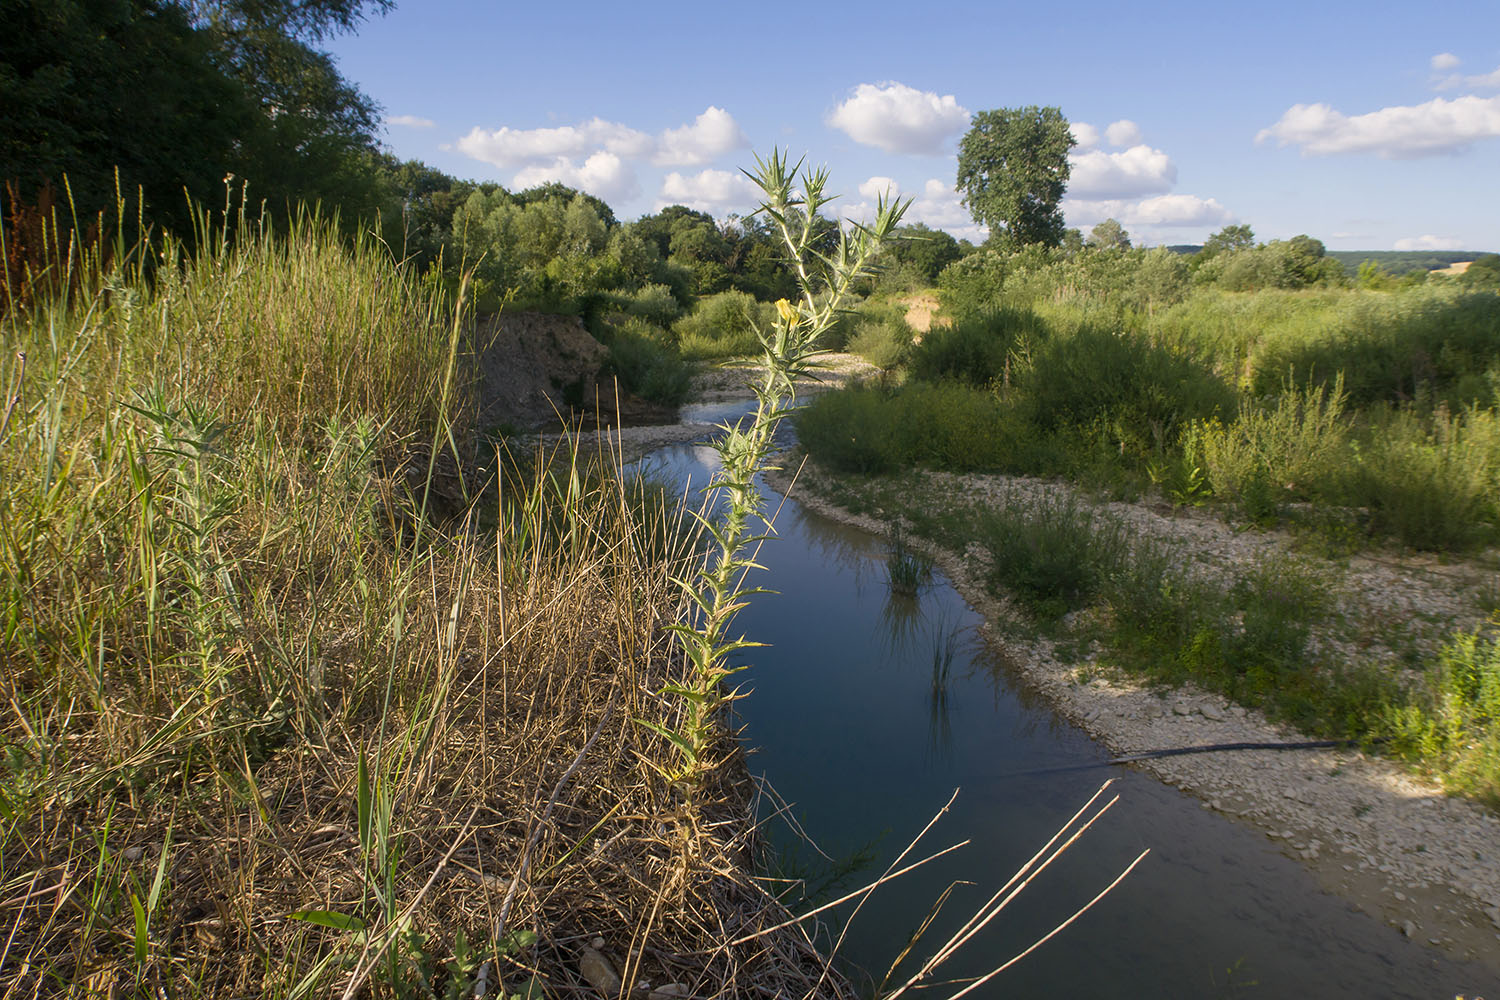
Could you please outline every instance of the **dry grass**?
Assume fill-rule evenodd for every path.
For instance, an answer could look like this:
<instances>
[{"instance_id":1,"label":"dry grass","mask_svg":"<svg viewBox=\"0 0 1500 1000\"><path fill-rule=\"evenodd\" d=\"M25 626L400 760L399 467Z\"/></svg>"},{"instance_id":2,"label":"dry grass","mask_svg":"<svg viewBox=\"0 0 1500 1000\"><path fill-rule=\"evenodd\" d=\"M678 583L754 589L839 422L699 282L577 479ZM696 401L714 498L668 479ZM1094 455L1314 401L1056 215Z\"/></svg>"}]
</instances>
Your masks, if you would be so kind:
<instances>
[{"instance_id":1,"label":"dry grass","mask_svg":"<svg viewBox=\"0 0 1500 1000\"><path fill-rule=\"evenodd\" d=\"M668 580L693 550L673 507L601 464L570 453L484 492L458 473L469 468L464 327L370 244L346 248L316 220L276 237L241 221L236 238L205 222L198 251L153 245L154 278L129 254L67 298L6 317L3 383L18 395L0 431L0 622L6 666L0 724L0 989L8 996L473 996L474 981L545 979L552 996L580 995L579 947L598 934L627 981L682 982L696 995L845 993L798 929L755 937L788 915L751 875L757 852L749 784L727 737L716 751L728 761L688 806L666 779L672 749L637 719L678 728L680 705L659 693L684 667L663 626L678 616L681 594Z\"/></svg>"}]
</instances>

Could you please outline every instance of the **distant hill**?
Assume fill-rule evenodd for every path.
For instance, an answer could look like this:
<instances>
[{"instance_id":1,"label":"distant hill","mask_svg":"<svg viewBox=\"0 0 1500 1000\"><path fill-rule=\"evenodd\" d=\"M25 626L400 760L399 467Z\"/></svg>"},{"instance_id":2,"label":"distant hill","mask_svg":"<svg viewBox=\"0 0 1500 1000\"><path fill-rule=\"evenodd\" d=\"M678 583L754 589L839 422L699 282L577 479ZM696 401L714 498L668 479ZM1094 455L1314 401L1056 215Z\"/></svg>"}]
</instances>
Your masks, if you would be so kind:
<instances>
[{"instance_id":1,"label":"distant hill","mask_svg":"<svg viewBox=\"0 0 1500 1000\"><path fill-rule=\"evenodd\" d=\"M1367 260L1373 261L1388 274L1395 276L1418 270L1436 271L1444 269L1455 263L1473 260L1491 251L1424 251L1328 250L1326 256L1338 260L1351 278L1356 276L1361 263ZM1168 245L1167 249L1178 254L1191 255L1201 251L1203 245Z\"/></svg>"},{"instance_id":2,"label":"distant hill","mask_svg":"<svg viewBox=\"0 0 1500 1000\"><path fill-rule=\"evenodd\" d=\"M1339 261L1350 276L1355 276L1361 263L1367 260L1373 261L1384 271L1395 276L1418 270L1442 270L1455 263L1473 260L1489 251L1328 251L1326 255Z\"/></svg>"}]
</instances>

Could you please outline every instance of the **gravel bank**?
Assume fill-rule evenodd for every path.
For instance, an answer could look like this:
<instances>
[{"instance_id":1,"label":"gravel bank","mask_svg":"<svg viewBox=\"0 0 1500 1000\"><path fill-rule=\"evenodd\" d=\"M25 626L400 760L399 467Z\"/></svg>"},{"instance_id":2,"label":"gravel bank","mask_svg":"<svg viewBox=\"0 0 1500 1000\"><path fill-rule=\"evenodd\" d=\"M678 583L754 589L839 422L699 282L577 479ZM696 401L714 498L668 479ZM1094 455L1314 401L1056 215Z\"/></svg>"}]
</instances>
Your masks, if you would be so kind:
<instances>
[{"instance_id":1,"label":"gravel bank","mask_svg":"<svg viewBox=\"0 0 1500 1000\"><path fill-rule=\"evenodd\" d=\"M1153 759L1135 765L1198 797L1205 807L1258 827L1286 853L1303 861L1325 886L1418 940L1494 966L1500 982L1500 818L1388 763L1356 751L1248 751ZM1305 737L1208 692L1188 687L1160 694L1112 674L1090 654L1081 664L1064 662L1048 639L1018 639L995 626L1013 614L984 587L985 554L976 547L961 553L926 547L965 598L986 617L990 639L1000 645L1055 708L1119 755L1213 743L1294 741ZM1481 620L1482 598L1493 595L1494 572L1477 563L1443 563L1420 557L1360 556L1330 570L1342 610L1369 626L1365 655L1388 655L1381 641L1408 630L1420 648ZM1116 503L1102 506L1126 521L1134 533L1180 543L1197 571L1221 577L1273 553L1297 558L1286 535L1234 528L1211 514ZM931 474L929 484L938 495L976 498L1066 490L1064 485L1010 477ZM844 510L827 499L830 478L810 463L800 477L795 498L814 511L878 534L887 531L885 520Z\"/></svg>"}]
</instances>

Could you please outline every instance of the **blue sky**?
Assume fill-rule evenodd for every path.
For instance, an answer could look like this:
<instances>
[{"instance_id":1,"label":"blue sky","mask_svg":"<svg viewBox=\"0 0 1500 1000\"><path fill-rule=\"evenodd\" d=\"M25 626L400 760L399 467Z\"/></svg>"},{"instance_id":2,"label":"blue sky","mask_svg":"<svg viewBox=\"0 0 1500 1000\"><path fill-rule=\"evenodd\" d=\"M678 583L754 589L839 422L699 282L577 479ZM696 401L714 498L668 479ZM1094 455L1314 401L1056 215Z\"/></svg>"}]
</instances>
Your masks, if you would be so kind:
<instances>
[{"instance_id":1,"label":"blue sky","mask_svg":"<svg viewBox=\"0 0 1500 1000\"><path fill-rule=\"evenodd\" d=\"M402 0L394 11L329 44L343 72L385 108L387 147L459 176L498 181L514 190L554 178L601 196L626 220L677 202L722 215L751 210L754 196L737 171L777 145L829 168L845 214L857 217L889 186L916 200L910 217L976 240L983 236L953 193L956 144L975 111L1035 104L1060 106L1079 138L1065 210L1069 224L1087 230L1106 216L1121 220L1139 244L1197 242L1227 223L1249 223L1261 240L1310 233L1334 249L1500 249L1500 0L1216 3L1156 2L865 4L593 3L505 4L463 0Z\"/></svg>"}]
</instances>

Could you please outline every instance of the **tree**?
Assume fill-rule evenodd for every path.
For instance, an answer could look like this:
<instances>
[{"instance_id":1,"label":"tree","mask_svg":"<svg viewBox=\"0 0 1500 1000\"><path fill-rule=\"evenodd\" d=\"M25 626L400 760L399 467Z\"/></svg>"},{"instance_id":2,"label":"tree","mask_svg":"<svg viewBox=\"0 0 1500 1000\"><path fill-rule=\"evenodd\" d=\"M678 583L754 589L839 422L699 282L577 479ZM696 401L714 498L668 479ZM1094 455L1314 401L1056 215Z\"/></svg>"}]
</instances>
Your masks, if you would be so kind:
<instances>
[{"instance_id":1,"label":"tree","mask_svg":"<svg viewBox=\"0 0 1500 1000\"><path fill-rule=\"evenodd\" d=\"M1002 109L979 112L959 145L957 186L975 221L990 227L992 238L1003 233L1003 243L1013 247L1036 243L1054 247L1062 244L1064 225L1060 204L1069 176L1068 151L1076 144L1060 108L1031 106L1018 109Z\"/></svg>"},{"instance_id":2,"label":"tree","mask_svg":"<svg viewBox=\"0 0 1500 1000\"><path fill-rule=\"evenodd\" d=\"M1093 227L1087 241L1089 245L1104 249L1128 249L1132 246L1129 235L1118 221L1113 218L1109 218Z\"/></svg>"},{"instance_id":3,"label":"tree","mask_svg":"<svg viewBox=\"0 0 1500 1000\"><path fill-rule=\"evenodd\" d=\"M20 199L30 204L49 183L61 197L65 177L74 205L84 219L114 203L116 166L122 191L128 198L141 190L152 218L179 220L185 216L184 187L194 198L209 199L231 165L237 143L254 113L242 91L219 70L212 45L193 26L183 10L174 4L149 0L5 0L0 9L0 108L0 179L16 182Z\"/></svg>"},{"instance_id":4,"label":"tree","mask_svg":"<svg viewBox=\"0 0 1500 1000\"><path fill-rule=\"evenodd\" d=\"M1204 261L1220 253L1252 249L1257 244L1251 227L1247 224L1227 225L1207 239L1199 255Z\"/></svg>"}]
</instances>

